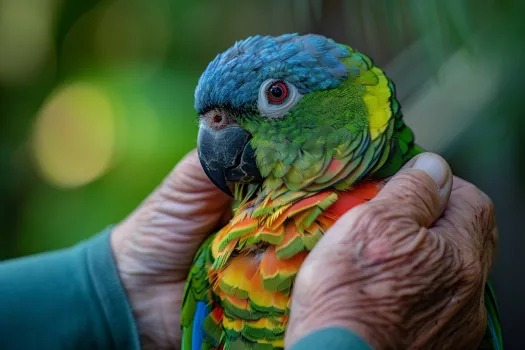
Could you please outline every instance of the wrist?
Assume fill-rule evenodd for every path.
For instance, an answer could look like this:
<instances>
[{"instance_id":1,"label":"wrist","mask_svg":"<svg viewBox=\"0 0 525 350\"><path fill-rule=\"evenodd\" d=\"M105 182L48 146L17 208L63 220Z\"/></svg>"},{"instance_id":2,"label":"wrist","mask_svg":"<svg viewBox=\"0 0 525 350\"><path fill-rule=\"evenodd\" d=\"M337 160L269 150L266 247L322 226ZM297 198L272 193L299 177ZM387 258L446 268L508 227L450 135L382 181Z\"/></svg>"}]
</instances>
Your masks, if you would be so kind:
<instances>
[{"instance_id":1,"label":"wrist","mask_svg":"<svg viewBox=\"0 0 525 350\"><path fill-rule=\"evenodd\" d=\"M342 349L365 350L373 350L373 348L361 337L352 331L341 327L333 326L328 326L310 333L296 342L291 348L291 350L324 349L322 348L331 349Z\"/></svg>"},{"instance_id":2,"label":"wrist","mask_svg":"<svg viewBox=\"0 0 525 350\"><path fill-rule=\"evenodd\" d=\"M328 327L333 327L342 328L356 334L368 343L375 350L398 348L396 344L400 343L398 334L399 334L397 327L393 326L385 315L377 312L369 312L362 307L353 307L343 303L348 303L348 298L342 303L333 301L325 301L325 307L317 305L306 308L300 306L300 315L291 315L286 341L287 345L293 345L299 340L312 333ZM294 307L295 310L299 309Z\"/></svg>"},{"instance_id":3,"label":"wrist","mask_svg":"<svg viewBox=\"0 0 525 350\"><path fill-rule=\"evenodd\" d=\"M111 234L111 247L115 258L118 274L128 299L133 315L139 336L142 349L160 349L177 348L180 343L180 320L180 306L183 293L184 283L175 283L171 281L164 283L151 273L150 267L135 257L134 249L130 244L130 239L126 239L129 232L124 223L115 227Z\"/></svg>"},{"instance_id":4,"label":"wrist","mask_svg":"<svg viewBox=\"0 0 525 350\"><path fill-rule=\"evenodd\" d=\"M143 349L171 349L180 347L180 306L184 285L179 283L178 285L152 285L139 289L130 288L129 297L132 310L134 316L141 343Z\"/></svg>"}]
</instances>

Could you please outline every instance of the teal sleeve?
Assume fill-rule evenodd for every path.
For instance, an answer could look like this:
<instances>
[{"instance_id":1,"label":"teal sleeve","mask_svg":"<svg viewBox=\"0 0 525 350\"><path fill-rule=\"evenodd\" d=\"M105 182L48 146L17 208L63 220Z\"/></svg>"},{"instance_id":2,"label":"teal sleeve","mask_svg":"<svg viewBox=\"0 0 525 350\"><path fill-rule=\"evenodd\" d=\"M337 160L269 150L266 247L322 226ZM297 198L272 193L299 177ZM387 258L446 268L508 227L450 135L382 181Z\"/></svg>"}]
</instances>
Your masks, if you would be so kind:
<instances>
[{"instance_id":1,"label":"teal sleeve","mask_svg":"<svg viewBox=\"0 0 525 350\"><path fill-rule=\"evenodd\" d=\"M371 346L366 343L364 339L346 328L336 327L329 327L317 330L305 336L292 346L291 350L308 350L329 349L352 350L373 350Z\"/></svg>"},{"instance_id":2,"label":"teal sleeve","mask_svg":"<svg viewBox=\"0 0 525 350\"><path fill-rule=\"evenodd\" d=\"M0 262L0 348L6 350L59 349L140 349L138 335L129 303L119 279L109 240L110 227L94 237L68 249Z\"/></svg>"}]
</instances>

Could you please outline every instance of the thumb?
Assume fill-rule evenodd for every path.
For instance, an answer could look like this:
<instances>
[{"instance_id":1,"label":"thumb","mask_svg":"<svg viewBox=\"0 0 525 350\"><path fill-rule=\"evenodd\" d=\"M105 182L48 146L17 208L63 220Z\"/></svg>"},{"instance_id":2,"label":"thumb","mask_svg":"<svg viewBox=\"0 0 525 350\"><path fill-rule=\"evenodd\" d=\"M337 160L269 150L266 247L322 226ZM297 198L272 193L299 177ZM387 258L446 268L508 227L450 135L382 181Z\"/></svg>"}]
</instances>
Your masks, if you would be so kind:
<instances>
[{"instance_id":1,"label":"thumb","mask_svg":"<svg viewBox=\"0 0 525 350\"><path fill-rule=\"evenodd\" d=\"M445 160L437 154L429 153L422 153L411 160L393 177L388 182L376 197L371 201L380 201L393 204L397 206L394 210L402 212L402 215L415 221L422 226L428 227L440 217L444 211L451 193L453 178L451 170L449 166Z\"/></svg>"}]
</instances>

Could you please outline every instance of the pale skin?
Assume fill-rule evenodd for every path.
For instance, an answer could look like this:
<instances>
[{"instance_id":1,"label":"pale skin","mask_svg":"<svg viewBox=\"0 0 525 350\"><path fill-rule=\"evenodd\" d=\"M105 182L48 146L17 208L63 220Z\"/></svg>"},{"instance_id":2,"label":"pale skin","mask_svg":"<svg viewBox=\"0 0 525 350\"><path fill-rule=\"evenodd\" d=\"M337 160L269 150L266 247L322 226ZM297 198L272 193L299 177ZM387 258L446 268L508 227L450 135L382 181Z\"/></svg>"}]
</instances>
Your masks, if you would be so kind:
<instances>
[{"instance_id":1,"label":"pale skin","mask_svg":"<svg viewBox=\"0 0 525 350\"><path fill-rule=\"evenodd\" d=\"M497 232L492 201L472 184L453 176L447 163L438 155L427 153L418 156L388 182L376 198L348 212L329 230L305 261L296 279L290 318L285 340L287 348L310 332L330 325L348 328L360 335L376 349L439 349L448 348L475 349L483 336L487 322L483 302L483 288L492 263L497 242ZM158 188L128 217L112 231L111 242L119 273L134 313L143 348L166 349L179 349L181 336L179 319L183 289L193 257L202 240L229 220L231 200L209 181L193 151L184 158ZM331 271L322 274L317 271Z\"/></svg>"}]
</instances>

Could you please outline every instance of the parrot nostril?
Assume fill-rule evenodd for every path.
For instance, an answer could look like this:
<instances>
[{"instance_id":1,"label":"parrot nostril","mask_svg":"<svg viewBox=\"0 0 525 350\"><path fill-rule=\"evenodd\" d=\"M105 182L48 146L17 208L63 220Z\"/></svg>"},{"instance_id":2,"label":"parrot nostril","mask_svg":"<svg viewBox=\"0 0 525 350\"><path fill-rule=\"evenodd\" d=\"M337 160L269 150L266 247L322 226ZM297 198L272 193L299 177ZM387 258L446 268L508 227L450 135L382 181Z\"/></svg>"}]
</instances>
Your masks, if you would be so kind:
<instances>
[{"instance_id":1,"label":"parrot nostril","mask_svg":"<svg viewBox=\"0 0 525 350\"><path fill-rule=\"evenodd\" d=\"M221 130L225 128L234 124L234 119L225 111L215 109L207 112L201 116L205 123L211 128L215 130Z\"/></svg>"}]
</instances>

